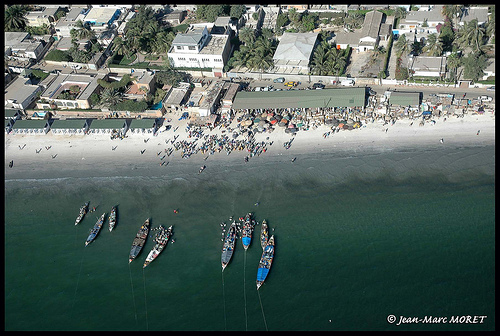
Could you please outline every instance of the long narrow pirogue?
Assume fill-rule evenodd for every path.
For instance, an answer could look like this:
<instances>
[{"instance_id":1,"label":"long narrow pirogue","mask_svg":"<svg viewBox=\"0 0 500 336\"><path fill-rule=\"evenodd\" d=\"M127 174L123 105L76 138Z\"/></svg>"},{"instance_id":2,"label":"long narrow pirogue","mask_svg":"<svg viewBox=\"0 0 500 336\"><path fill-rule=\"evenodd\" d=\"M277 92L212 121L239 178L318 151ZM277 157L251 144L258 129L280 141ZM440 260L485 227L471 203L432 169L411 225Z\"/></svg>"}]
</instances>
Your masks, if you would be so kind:
<instances>
[{"instance_id":1,"label":"long narrow pirogue","mask_svg":"<svg viewBox=\"0 0 500 336\"><path fill-rule=\"evenodd\" d=\"M89 203L91 202L87 202L82 206L80 207L80 211L78 216L75 222L75 225L78 225L81 221L85 215L88 211Z\"/></svg>"},{"instance_id":2,"label":"long narrow pirogue","mask_svg":"<svg viewBox=\"0 0 500 336\"><path fill-rule=\"evenodd\" d=\"M147 267L152 261L154 261L163 250L172 234L172 225L166 230L161 224L159 227L152 230L160 230L155 235L153 239L155 241L155 245L149 253L143 265L143 268Z\"/></svg>"},{"instance_id":3,"label":"long narrow pirogue","mask_svg":"<svg viewBox=\"0 0 500 336\"><path fill-rule=\"evenodd\" d=\"M263 220L261 230L260 241L261 239L261 246L263 250L264 250L268 242L268 228L267 221L265 220Z\"/></svg>"},{"instance_id":4,"label":"long narrow pirogue","mask_svg":"<svg viewBox=\"0 0 500 336\"><path fill-rule=\"evenodd\" d=\"M232 257L234 250L236 239L236 223L234 220L233 222L228 230L223 246L222 251L221 259L222 267L222 271L223 271L230 261Z\"/></svg>"},{"instance_id":5,"label":"long narrow pirogue","mask_svg":"<svg viewBox=\"0 0 500 336\"><path fill-rule=\"evenodd\" d=\"M242 243L245 250L248 248L251 242L252 235L255 223L255 221L252 217L252 213L248 213L245 217L244 219L244 223L242 231Z\"/></svg>"},{"instance_id":6,"label":"long narrow pirogue","mask_svg":"<svg viewBox=\"0 0 500 336\"><path fill-rule=\"evenodd\" d=\"M95 239L97 235L100 231L104 222L106 213L103 213L94 226L91 230L89 235L86 241L85 246L86 246L91 243Z\"/></svg>"},{"instance_id":7,"label":"long narrow pirogue","mask_svg":"<svg viewBox=\"0 0 500 336\"><path fill-rule=\"evenodd\" d=\"M258 290L265 280L269 272L274 256L275 248L274 235L272 235L269 240L264 250L261 258L259 264L257 274L257 282L256 280L257 290Z\"/></svg>"},{"instance_id":8,"label":"long narrow pirogue","mask_svg":"<svg viewBox=\"0 0 500 336\"><path fill-rule=\"evenodd\" d=\"M129 263L136 258L142 249L144 245L149 232L150 219L148 218L145 222L141 227L135 237L130 251L129 259Z\"/></svg>"},{"instance_id":9,"label":"long narrow pirogue","mask_svg":"<svg viewBox=\"0 0 500 336\"><path fill-rule=\"evenodd\" d=\"M111 232L114 228L116 224L116 206L113 206L109 217L109 231Z\"/></svg>"}]
</instances>

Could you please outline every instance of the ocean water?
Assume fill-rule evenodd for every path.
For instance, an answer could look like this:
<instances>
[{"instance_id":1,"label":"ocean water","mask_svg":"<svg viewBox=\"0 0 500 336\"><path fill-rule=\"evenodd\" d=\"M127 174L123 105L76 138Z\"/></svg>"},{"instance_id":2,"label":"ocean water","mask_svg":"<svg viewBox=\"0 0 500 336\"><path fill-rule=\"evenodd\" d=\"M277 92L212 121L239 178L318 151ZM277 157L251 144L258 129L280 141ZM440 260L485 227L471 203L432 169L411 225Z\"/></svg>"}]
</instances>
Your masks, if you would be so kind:
<instances>
[{"instance_id":1,"label":"ocean water","mask_svg":"<svg viewBox=\"0 0 500 336\"><path fill-rule=\"evenodd\" d=\"M12 330L327 330L495 330L494 244L495 240L494 146L481 147L371 152L341 152L298 155L293 164L288 157L253 158L246 164L239 160L213 161L201 175L197 173L199 165L188 160L177 166L171 164L163 174L149 174L146 169L135 170L135 174L86 177L5 180L5 330ZM229 222L229 216L243 216L252 211L259 223L266 218L276 238L276 255L269 275L260 291L256 290L255 279L262 250L257 239L261 227L257 225L251 247L245 252L239 239L230 265L221 273L221 221ZM132 241L141 224L150 216L153 225L173 225L175 243L170 243L158 258L144 270L141 265L154 243L149 239L139 257L129 264L128 255ZM398 325L388 322L389 315L423 319L427 317L484 316L483 323L409 323ZM107 221L94 242L85 248L85 240L99 215L110 210L113 205L118 205L118 221L113 233L107 230ZM87 215L78 226L73 225L80 206L88 200L98 211Z\"/></svg>"}]
</instances>

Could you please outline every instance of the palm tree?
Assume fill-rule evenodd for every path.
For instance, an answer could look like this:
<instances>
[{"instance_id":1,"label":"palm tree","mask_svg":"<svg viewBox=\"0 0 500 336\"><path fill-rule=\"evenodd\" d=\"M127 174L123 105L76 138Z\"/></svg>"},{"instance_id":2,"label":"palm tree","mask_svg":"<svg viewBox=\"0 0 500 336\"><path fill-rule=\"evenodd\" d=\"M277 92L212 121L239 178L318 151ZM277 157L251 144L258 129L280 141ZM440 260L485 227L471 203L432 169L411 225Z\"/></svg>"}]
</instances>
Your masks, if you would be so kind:
<instances>
[{"instance_id":1,"label":"palm tree","mask_svg":"<svg viewBox=\"0 0 500 336\"><path fill-rule=\"evenodd\" d=\"M346 64L346 59L344 56L344 51L339 49L331 48L328 53L328 58L330 65L329 75L340 75L344 69Z\"/></svg>"},{"instance_id":2,"label":"palm tree","mask_svg":"<svg viewBox=\"0 0 500 336\"><path fill-rule=\"evenodd\" d=\"M456 41L458 45L465 49L470 46L472 48L473 52L477 52L482 50L482 46L484 45L485 29L478 25L477 19L473 19L460 28L458 32L458 37Z\"/></svg>"},{"instance_id":3,"label":"palm tree","mask_svg":"<svg viewBox=\"0 0 500 336\"><path fill-rule=\"evenodd\" d=\"M4 27L5 31L23 31L29 21L24 17L27 12L26 8L22 5L13 5L8 7L5 11L5 18L4 16L5 25Z\"/></svg>"},{"instance_id":4,"label":"palm tree","mask_svg":"<svg viewBox=\"0 0 500 336\"><path fill-rule=\"evenodd\" d=\"M245 43L245 45L253 44L255 42L256 38L255 34L255 30L252 29L248 27L245 27L241 29L239 33L239 38L241 42Z\"/></svg>"},{"instance_id":5,"label":"palm tree","mask_svg":"<svg viewBox=\"0 0 500 336\"><path fill-rule=\"evenodd\" d=\"M457 76L457 70L461 65L461 61L460 57L458 53L455 52L450 54L447 58L446 62L448 70L450 73L452 78L456 78Z\"/></svg>"},{"instance_id":6,"label":"palm tree","mask_svg":"<svg viewBox=\"0 0 500 336\"><path fill-rule=\"evenodd\" d=\"M274 53L275 47L274 43L270 40L263 37L261 37L255 42L255 46L253 54L247 63L250 67L250 69L255 70L260 70L262 77L262 72L270 69L274 66L274 62L272 57Z\"/></svg>"},{"instance_id":7,"label":"palm tree","mask_svg":"<svg viewBox=\"0 0 500 336\"><path fill-rule=\"evenodd\" d=\"M121 92L118 90L111 88L107 88L105 89L104 89L101 95L101 102L108 106L109 107L113 106L117 104L123 100L123 96Z\"/></svg>"},{"instance_id":8,"label":"palm tree","mask_svg":"<svg viewBox=\"0 0 500 336\"><path fill-rule=\"evenodd\" d=\"M88 23L84 23L80 20L78 20L75 25L76 32L76 36L79 40L90 39L88 40L95 38L95 34Z\"/></svg>"},{"instance_id":9,"label":"palm tree","mask_svg":"<svg viewBox=\"0 0 500 336\"><path fill-rule=\"evenodd\" d=\"M155 54L167 53L170 48L172 42L176 35L172 32L167 33L166 31L162 31L152 38L151 45L152 52L157 53Z\"/></svg>"},{"instance_id":10,"label":"palm tree","mask_svg":"<svg viewBox=\"0 0 500 336\"><path fill-rule=\"evenodd\" d=\"M426 44L423 49L424 52L428 52L430 56L441 56L443 51L443 45L444 47L442 40L435 34L428 34Z\"/></svg>"},{"instance_id":11,"label":"palm tree","mask_svg":"<svg viewBox=\"0 0 500 336\"><path fill-rule=\"evenodd\" d=\"M411 46L413 42L412 42L406 38L406 35L401 35L397 41L394 46L398 52L399 55L406 54L411 51Z\"/></svg>"},{"instance_id":12,"label":"palm tree","mask_svg":"<svg viewBox=\"0 0 500 336\"><path fill-rule=\"evenodd\" d=\"M113 52L117 54L118 55L124 55L128 53L127 45L124 40L120 37L116 37L113 42L113 44L112 48Z\"/></svg>"},{"instance_id":13,"label":"palm tree","mask_svg":"<svg viewBox=\"0 0 500 336\"><path fill-rule=\"evenodd\" d=\"M403 19L405 18L407 13L406 14L406 9L407 8L398 6L395 11L395 18Z\"/></svg>"},{"instance_id":14,"label":"palm tree","mask_svg":"<svg viewBox=\"0 0 500 336\"><path fill-rule=\"evenodd\" d=\"M315 75L327 75L328 71L328 43L324 41L318 45L318 46L313 56L312 65L312 73Z\"/></svg>"}]
</instances>

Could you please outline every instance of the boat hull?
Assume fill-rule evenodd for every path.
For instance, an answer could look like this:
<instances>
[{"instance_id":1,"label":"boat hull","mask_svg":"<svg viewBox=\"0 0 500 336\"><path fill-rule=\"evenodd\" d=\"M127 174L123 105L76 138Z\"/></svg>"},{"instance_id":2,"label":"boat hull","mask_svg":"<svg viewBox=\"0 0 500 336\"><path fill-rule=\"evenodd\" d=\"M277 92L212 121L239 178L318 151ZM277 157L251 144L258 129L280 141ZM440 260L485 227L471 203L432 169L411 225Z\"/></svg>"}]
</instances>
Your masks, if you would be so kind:
<instances>
[{"instance_id":1,"label":"boat hull","mask_svg":"<svg viewBox=\"0 0 500 336\"><path fill-rule=\"evenodd\" d=\"M85 246L87 246L92 242L94 241L101 229L103 225L105 218L105 212L96 223L90 233L85 243Z\"/></svg>"},{"instance_id":2,"label":"boat hull","mask_svg":"<svg viewBox=\"0 0 500 336\"><path fill-rule=\"evenodd\" d=\"M170 226L166 231L161 225L160 227L161 231L155 235L155 241L156 243L152 250L149 253L143 265L143 268L147 267L149 264L157 258L167 245L168 241L172 234L172 226Z\"/></svg>"},{"instance_id":3,"label":"boat hull","mask_svg":"<svg viewBox=\"0 0 500 336\"><path fill-rule=\"evenodd\" d=\"M257 277L256 281L257 289L258 290L264 282L268 275L273 261L275 249L274 235L270 237L270 238L262 254L259 264L257 272Z\"/></svg>"},{"instance_id":4,"label":"boat hull","mask_svg":"<svg viewBox=\"0 0 500 336\"><path fill-rule=\"evenodd\" d=\"M225 268L229 263L231 259L234 252L235 243L236 241L236 222L233 222L228 230L223 246L222 251L221 258L222 270L226 269Z\"/></svg>"},{"instance_id":5,"label":"boat hull","mask_svg":"<svg viewBox=\"0 0 500 336\"><path fill-rule=\"evenodd\" d=\"M148 235L149 231L150 219L149 221L149 217L141 227L135 237L129 254L129 263L131 262L138 256L142 249L144 245Z\"/></svg>"}]
</instances>

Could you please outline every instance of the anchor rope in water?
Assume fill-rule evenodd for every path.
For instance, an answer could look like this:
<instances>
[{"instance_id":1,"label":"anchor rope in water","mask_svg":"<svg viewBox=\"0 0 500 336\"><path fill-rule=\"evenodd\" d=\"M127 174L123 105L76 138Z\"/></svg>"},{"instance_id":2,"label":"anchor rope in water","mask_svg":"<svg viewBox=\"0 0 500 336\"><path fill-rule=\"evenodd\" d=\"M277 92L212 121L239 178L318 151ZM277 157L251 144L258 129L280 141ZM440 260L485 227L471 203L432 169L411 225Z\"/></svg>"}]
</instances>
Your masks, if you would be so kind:
<instances>
[{"instance_id":1,"label":"anchor rope in water","mask_svg":"<svg viewBox=\"0 0 500 336\"><path fill-rule=\"evenodd\" d=\"M136 327L138 327L137 309L136 305L134 289L133 284L131 271L130 262L129 264L129 268L130 280L132 292L133 297L134 311L136 323Z\"/></svg>"},{"instance_id":2,"label":"anchor rope in water","mask_svg":"<svg viewBox=\"0 0 500 336\"><path fill-rule=\"evenodd\" d=\"M227 326L226 311L225 294L225 289L223 271L222 269L222 281L223 297L224 315L225 331L227 331Z\"/></svg>"},{"instance_id":3,"label":"anchor rope in water","mask_svg":"<svg viewBox=\"0 0 500 336\"><path fill-rule=\"evenodd\" d=\"M147 300L146 293L146 289L145 272L143 267L143 273L144 291L145 304L146 318L146 325L147 331L149 331L148 318Z\"/></svg>"},{"instance_id":4,"label":"anchor rope in water","mask_svg":"<svg viewBox=\"0 0 500 336\"><path fill-rule=\"evenodd\" d=\"M260 293L258 289L257 291L258 295L261 308L263 318L266 329L267 332L268 330L267 324L264 312L263 307L261 300Z\"/></svg>"},{"instance_id":5,"label":"anchor rope in water","mask_svg":"<svg viewBox=\"0 0 500 336\"><path fill-rule=\"evenodd\" d=\"M245 317L246 331L248 331L248 327L247 310L246 293L246 278L245 274L246 266L246 251L245 249L244 258L244 273L243 271L244 277L244 293L245 311Z\"/></svg>"},{"instance_id":6,"label":"anchor rope in water","mask_svg":"<svg viewBox=\"0 0 500 336\"><path fill-rule=\"evenodd\" d=\"M85 250L86 250L85 248L82 254L82 258L80 264L80 268L77 280L77 282L76 286L73 301L73 305L71 306L74 306L76 298L76 296L78 288L81 275L83 263L83 261L85 254Z\"/></svg>"}]
</instances>

